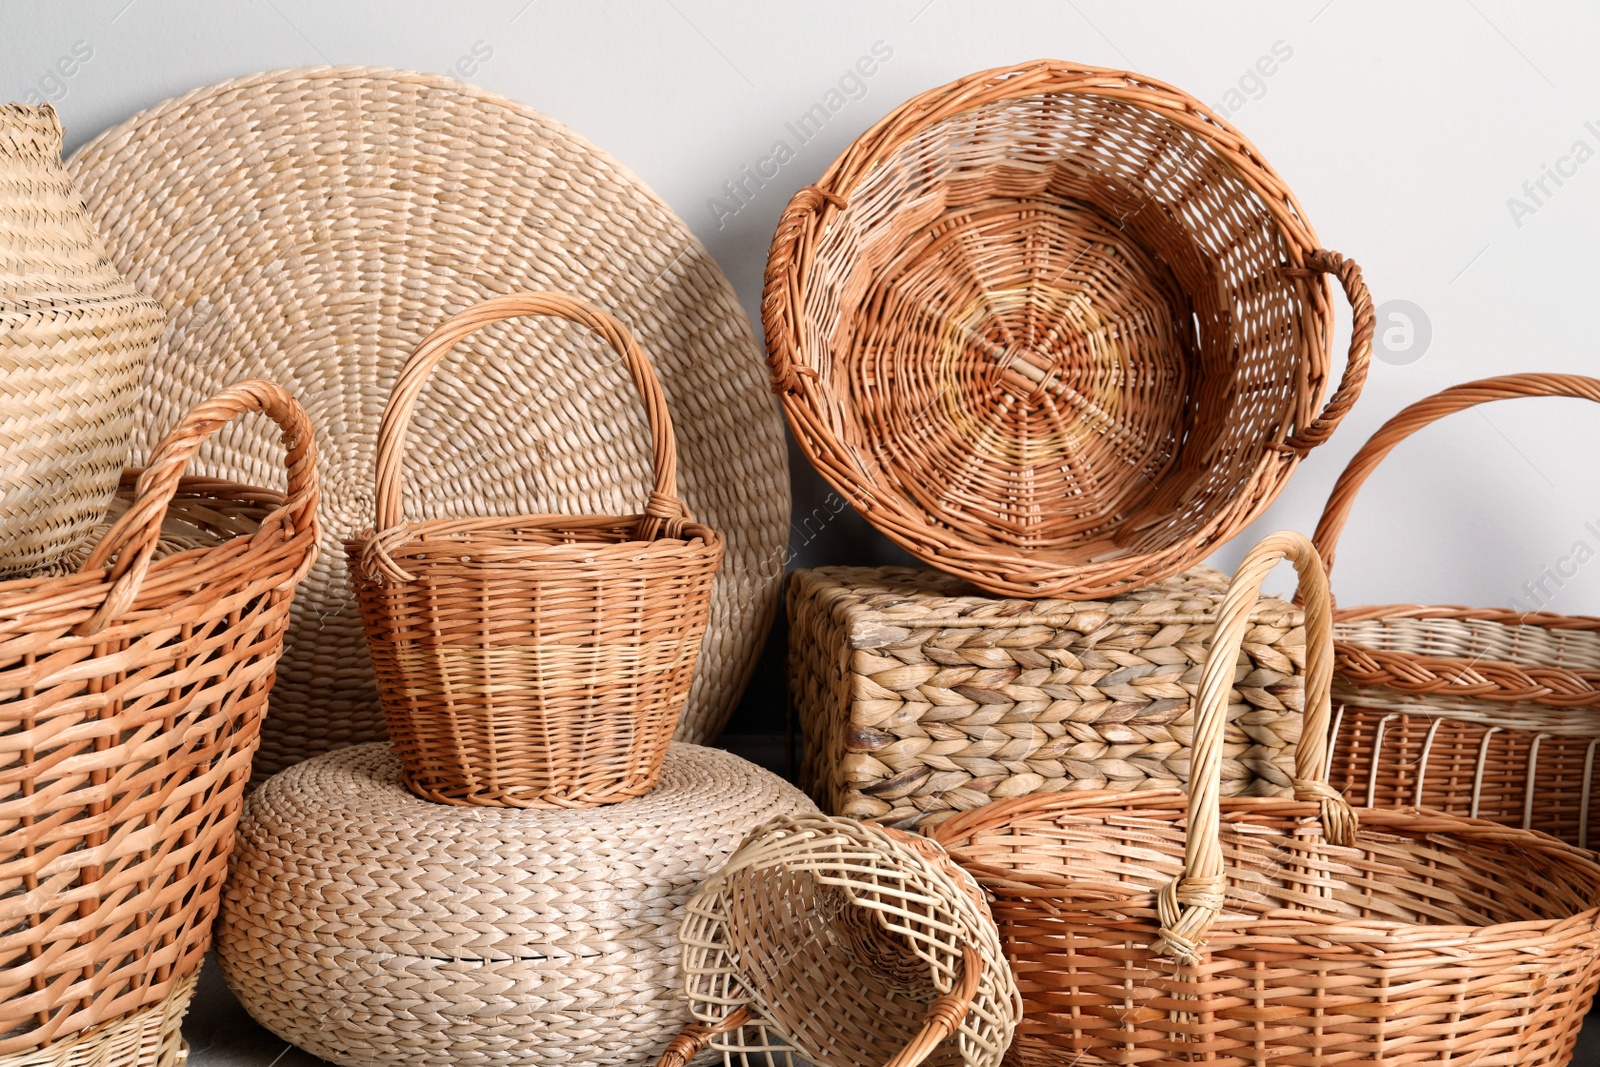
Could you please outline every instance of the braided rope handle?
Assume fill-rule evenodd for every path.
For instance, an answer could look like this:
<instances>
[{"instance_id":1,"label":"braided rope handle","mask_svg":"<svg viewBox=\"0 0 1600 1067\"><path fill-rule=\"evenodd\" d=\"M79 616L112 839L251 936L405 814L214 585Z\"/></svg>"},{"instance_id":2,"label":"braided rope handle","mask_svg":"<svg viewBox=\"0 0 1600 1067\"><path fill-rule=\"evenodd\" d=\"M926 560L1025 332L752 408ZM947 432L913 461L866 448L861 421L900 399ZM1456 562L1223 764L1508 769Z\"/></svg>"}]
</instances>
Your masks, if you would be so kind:
<instances>
[{"instance_id":1,"label":"braided rope handle","mask_svg":"<svg viewBox=\"0 0 1600 1067\"><path fill-rule=\"evenodd\" d=\"M1189 819L1183 872L1157 897L1162 929L1152 949L1185 966L1199 965L1208 930L1223 907L1226 882L1220 833L1221 767L1228 707L1242 644L1265 579L1279 561L1290 559L1299 574L1299 596L1306 602L1307 655L1303 727L1295 752L1294 795L1297 800L1319 802L1324 837L1336 845L1352 844L1357 826L1356 816L1345 799L1328 785L1324 777L1330 720L1330 691L1333 661L1330 596L1327 573L1311 541L1297 532L1279 532L1268 536L1246 554L1220 606L1200 688L1189 787Z\"/></svg>"},{"instance_id":2,"label":"braided rope handle","mask_svg":"<svg viewBox=\"0 0 1600 1067\"><path fill-rule=\"evenodd\" d=\"M1312 538L1330 573L1333 566L1338 542L1356 498L1365 481L1395 447L1420 430L1451 414L1494 401L1534 397L1567 397L1600 402L1600 379L1576 375L1528 373L1487 378L1454 386L1408 406L1385 423L1352 458L1335 483Z\"/></svg>"},{"instance_id":3,"label":"braided rope handle","mask_svg":"<svg viewBox=\"0 0 1600 1067\"><path fill-rule=\"evenodd\" d=\"M1330 274L1338 280L1352 309L1352 331L1345 369L1339 385L1314 421L1284 442L1284 448L1302 457L1312 449L1325 442L1338 426L1358 398L1368 376L1375 325L1375 313L1372 299L1359 267L1354 261L1335 252L1323 249L1315 251L1307 257L1305 267L1286 271L1292 275Z\"/></svg>"},{"instance_id":4,"label":"braided rope handle","mask_svg":"<svg viewBox=\"0 0 1600 1067\"><path fill-rule=\"evenodd\" d=\"M403 514L403 466L409 425L421 391L437 366L457 343L492 323L521 316L549 316L568 320L592 329L621 355L643 403L652 440L654 481L636 535L642 540L679 536L691 516L677 491L677 445L664 392L647 356L625 326L609 313L578 298L555 292L530 292L493 297L447 318L417 346L405 365L387 403L379 428L376 468L376 532L366 548L369 573L379 573L395 581L410 581L412 577L395 563L389 553L411 539Z\"/></svg>"},{"instance_id":5,"label":"braided rope handle","mask_svg":"<svg viewBox=\"0 0 1600 1067\"><path fill-rule=\"evenodd\" d=\"M280 426L286 455L287 491L284 503L267 517L254 537L275 536L284 524L294 532L309 526L314 532L307 558L281 588L292 588L307 574L318 553L317 508L320 494L316 472L316 450L310 418L298 402L282 387L263 379L251 379L236 384L194 408L159 444L137 482L134 501L78 569L80 574L110 566L112 585L97 612L73 630L80 635L93 635L131 608L148 573L161 536L162 523L190 459L209 436L241 413L261 412Z\"/></svg>"}]
</instances>

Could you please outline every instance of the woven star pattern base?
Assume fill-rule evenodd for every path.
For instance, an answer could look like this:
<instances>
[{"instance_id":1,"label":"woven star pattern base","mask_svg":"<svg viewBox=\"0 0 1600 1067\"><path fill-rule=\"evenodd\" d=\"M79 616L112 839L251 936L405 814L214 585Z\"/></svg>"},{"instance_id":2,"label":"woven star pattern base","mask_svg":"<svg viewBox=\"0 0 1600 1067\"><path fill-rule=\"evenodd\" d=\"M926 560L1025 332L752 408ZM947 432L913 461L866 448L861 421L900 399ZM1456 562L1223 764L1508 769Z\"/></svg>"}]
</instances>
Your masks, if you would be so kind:
<instances>
[{"instance_id":1,"label":"woven star pattern base","mask_svg":"<svg viewBox=\"0 0 1600 1067\"><path fill-rule=\"evenodd\" d=\"M401 765L385 746L370 743L317 757L273 778L248 799L217 934L218 957L228 983L253 1017L284 1039L344 1067L477 1067L546 1064L620 1065L651 1062L692 1018L681 992L679 933L686 903L703 881L720 869L751 830L773 818L816 810L797 788L729 753L677 743L669 750L658 789L645 796L598 809L536 810L439 805L414 798L401 784Z\"/></svg>"}]
</instances>

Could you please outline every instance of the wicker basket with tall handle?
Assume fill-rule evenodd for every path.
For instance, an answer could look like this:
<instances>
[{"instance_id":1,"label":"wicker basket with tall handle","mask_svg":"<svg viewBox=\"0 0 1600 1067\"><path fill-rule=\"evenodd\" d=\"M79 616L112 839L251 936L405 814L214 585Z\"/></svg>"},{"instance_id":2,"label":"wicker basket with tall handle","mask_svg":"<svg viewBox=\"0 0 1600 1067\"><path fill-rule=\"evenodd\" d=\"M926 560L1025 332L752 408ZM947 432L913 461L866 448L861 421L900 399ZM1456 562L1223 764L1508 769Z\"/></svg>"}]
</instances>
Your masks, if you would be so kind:
<instances>
[{"instance_id":1,"label":"wicker basket with tall handle","mask_svg":"<svg viewBox=\"0 0 1600 1067\"><path fill-rule=\"evenodd\" d=\"M642 795L654 786L689 690L723 546L719 533L692 522L676 490L676 442L663 393L644 351L615 317L581 300L553 292L494 297L449 318L419 345L401 373L380 424L376 477L376 525L346 544L391 741L404 764L406 784L422 798L451 803L530 807L591 806ZM559 316L593 329L619 353L645 405L652 436L655 479L644 512L634 516L564 515L481 516L408 523L402 513L402 471L407 431L424 384L455 343L493 322L524 315Z\"/></svg>"},{"instance_id":2,"label":"wicker basket with tall handle","mask_svg":"<svg viewBox=\"0 0 1600 1067\"><path fill-rule=\"evenodd\" d=\"M801 452L867 520L914 555L998 595L1099 600L1143 587L1202 561L1267 508L1305 455L1332 434L1366 378L1374 320L1371 299L1354 262L1322 248L1292 193L1245 138L1191 95L1132 73L1039 61L978 73L912 98L859 138L782 216L769 253L762 309L772 378ZM1327 277L1336 278L1352 305L1354 326L1344 377L1329 399L1333 314Z\"/></svg>"},{"instance_id":3,"label":"wicker basket with tall handle","mask_svg":"<svg viewBox=\"0 0 1600 1067\"><path fill-rule=\"evenodd\" d=\"M112 1049L145 1050L118 1063L167 1063L177 1054L176 1027L207 946L294 590L316 557L318 488L312 432L303 409L279 386L252 379L195 408L155 449L130 505L75 574L0 582L0 743L6 755L0 774L0 1055L51 1063L56 1043L70 1043L69 1058ZM280 426L289 481L285 495L181 475L197 448L228 421L245 412L264 412ZM272 508L244 532L157 558L173 497L190 497L187 515L198 520L203 494L217 530L233 525L230 514Z\"/></svg>"},{"instance_id":4,"label":"wicker basket with tall handle","mask_svg":"<svg viewBox=\"0 0 1600 1067\"><path fill-rule=\"evenodd\" d=\"M1566 1063L1600 977L1600 869L1585 852L1538 833L1432 812L1363 809L1359 817L1322 776L1330 714L1331 612L1326 573L1308 538L1280 532L1259 543L1242 562L1222 608L1202 685L1190 796L1171 791L1026 797L974 810L939 827L937 837L992 895L992 910L1023 990L1025 1012L1010 1063L1257 1066L1266 1062L1355 1065L1450 1062L1559 1067ZM1285 557L1295 562L1307 608L1308 664L1305 728L1298 747L1295 798L1219 798L1222 728L1247 618L1269 571Z\"/></svg>"},{"instance_id":5,"label":"wicker basket with tall handle","mask_svg":"<svg viewBox=\"0 0 1600 1067\"><path fill-rule=\"evenodd\" d=\"M789 815L758 828L689 902L682 929L686 989L695 1021L668 1049L657 1067L684 1067L708 1047L720 1052L727 1067L793 1062L796 1054L815 1067L995 1067L1010 1042L1022 1006L981 889L934 841L869 823L822 815Z\"/></svg>"},{"instance_id":6,"label":"wicker basket with tall handle","mask_svg":"<svg viewBox=\"0 0 1600 1067\"><path fill-rule=\"evenodd\" d=\"M1419 805L1544 831L1586 848L1600 843L1600 792L1595 789L1596 755L1600 747L1600 617L1452 606L1382 605L1339 609L1335 617L1335 734L1330 780L1355 801L1378 806ZM1383 425L1350 461L1331 493L1314 538L1331 570L1337 545L1361 487L1390 452L1415 433L1448 415L1494 401L1533 397L1568 397L1600 402L1600 379L1572 375L1527 373L1486 379L1452 387L1407 407Z\"/></svg>"},{"instance_id":7,"label":"wicker basket with tall handle","mask_svg":"<svg viewBox=\"0 0 1600 1067\"><path fill-rule=\"evenodd\" d=\"M160 305L128 285L110 263L81 195L61 163L62 128L52 106L0 105L0 576L27 576L56 563L86 541L104 513L129 455L140 376L147 352L161 334L165 319Z\"/></svg>"}]
</instances>

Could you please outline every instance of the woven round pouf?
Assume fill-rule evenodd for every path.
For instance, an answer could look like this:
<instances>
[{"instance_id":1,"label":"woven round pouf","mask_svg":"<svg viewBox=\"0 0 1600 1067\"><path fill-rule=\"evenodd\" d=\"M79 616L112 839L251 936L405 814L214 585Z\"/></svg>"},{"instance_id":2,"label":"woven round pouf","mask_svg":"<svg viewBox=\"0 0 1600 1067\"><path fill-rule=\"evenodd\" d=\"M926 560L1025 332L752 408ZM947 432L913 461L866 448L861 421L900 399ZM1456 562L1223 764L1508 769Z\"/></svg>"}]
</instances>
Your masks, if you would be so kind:
<instances>
[{"instance_id":1,"label":"woven round pouf","mask_svg":"<svg viewBox=\"0 0 1600 1067\"><path fill-rule=\"evenodd\" d=\"M816 811L800 790L727 752L674 743L655 792L619 804L577 811L446 806L416 799L401 785L401 765L384 744L366 744L319 756L276 775L246 801L216 936L217 954L227 982L252 1016L287 1041L345 1067L651 1064L692 1017L681 991L679 932L686 902L729 858L750 831L777 816Z\"/></svg>"}]
</instances>

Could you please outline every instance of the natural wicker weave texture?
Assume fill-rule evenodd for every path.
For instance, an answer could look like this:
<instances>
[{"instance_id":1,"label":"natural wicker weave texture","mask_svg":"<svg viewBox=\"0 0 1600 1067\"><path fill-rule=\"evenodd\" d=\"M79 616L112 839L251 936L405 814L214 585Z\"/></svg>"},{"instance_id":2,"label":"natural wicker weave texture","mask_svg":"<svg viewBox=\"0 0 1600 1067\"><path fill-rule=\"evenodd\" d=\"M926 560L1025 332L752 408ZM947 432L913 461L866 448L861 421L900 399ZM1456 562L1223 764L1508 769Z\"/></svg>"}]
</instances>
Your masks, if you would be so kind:
<instances>
[{"instance_id":1,"label":"natural wicker weave texture","mask_svg":"<svg viewBox=\"0 0 1600 1067\"><path fill-rule=\"evenodd\" d=\"M61 164L62 129L52 106L0 105L0 577L35 574L81 546L101 518L128 455L138 383L146 353L160 334L164 319L159 305L128 286L109 263L82 199Z\"/></svg>"},{"instance_id":2,"label":"natural wicker weave texture","mask_svg":"<svg viewBox=\"0 0 1600 1067\"><path fill-rule=\"evenodd\" d=\"M162 1002L198 969L210 937L236 820L295 587L318 554L316 454L306 414L280 387L249 380L196 407L158 447L138 483L136 498L75 575L0 582L0 740L9 754L0 784L0 1054L22 1054ZM286 497L248 533L155 560L172 496L210 488L216 527L226 529L230 510L257 513L265 493L180 478L199 444L235 416L260 411L278 424L288 484Z\"/></svg>"},{"instance_id":3,"label":"natural wicker weave texture","mask_svg":"<svg viewBox=\"0 0 1600 1067\"><path fill-rule=\"evenodd\" d=\"M1108 601L1023 601L984 596L958 578L927 569L834 567L794 572L789 585L791 699L806 740L802 783L825 811L925 830L957 813L994 800L1040 792L1108 788L1124 791L1179 786L1188 781L1195 694L1227 578L1204 566ZM1301 612L1285 603L1265 599L1253 609L1225 738L1223 786L1226 795L1282 793L1290 785L1293 744L1299 736L1305 637Z\"/></svg>"},{"instance_id":4,"label":"natural wicker weave texture","mask_svg":"<svg viewBox=\"0 0 1600 1067\"><path fill-rule=\"evenodd\" d=\"M618 320L587 303L553 292L496 297L449 318L419 345L397 383L380 425L376 477L376 524L346 544L392 744L405 765L406 785L420 796L440 802L530 807L587 807L642 795L654 787L692 680L723 544L720 534L692 521L677 490L677 447L665 399L646 354ZM451 348L478 330L509 317L542 315L564 318L598 332L620 355L645 407L652 438L654 475L643 513L632 515L450 517L412 525L404 519L402 476L407 438L423 388Z\"/></svg>"},{"instance_id":5,"label":"natural wicker weave texture","mask_svg":"<svg viewBox=\"0 0 1600 1067\"><path fill-rule=\"evenodd\" d=\"M1262 1063L1366 1065L1488 1063L1559 1067L1567 1062L1600 976L1600 869L1585 852L1536 833L1435 813L1362 810L1359 833L1350 807L1320 776L1326 752L1332 651L1326 574L1309 541L1299 534L1274 534L1248 554L1222 607L1204 679L1189 802L1175 792L1067 794L1001 802L951 820L936 835L992 895L992 909L1023 989L1025 1016L1008 1061L1025 1066L1068 1063L1258 1067ZM1220 729L1250 606L1275 562L1294 560L1307 606L1307 721L1297 753L1296 799L1219 799Z\"/></svg>"},{"instance_id":6,"label":"natural wicker weave texture","mask_svg":"<svg viewBox=\"0 0 1600 1067\"><path fill-rule=\"evenodd\" d=\"M198 976L196 972L172 985L164 1000L51 1044L47 1047L0 1056L0 1067L184 1067L190 1050L181 1033L182 1022L191 1002Z\"/></svg>"},{"instance_id":7,"label":"natural wicker weave texture","mask_svg":"<svg viewBox=\"0 0 1600 1067\"><path fill-rule=\"evenodd\" d=\"M1341 704L1330 779L1356 801L1387 807L1417 805L1541 830L1587 848L1600 841L1600 797L1594 787L1596 753L1600 746L1600 618L1449 606L1383 605L1341 609L1336 616L1335 702ZM1532 397L1568 397L1600 402L1600 379L1561 374L1519 374L1464 383L1409 406L1382 426L1348 464L1332 491L1316 533L1316 543L1331 569L1338 541L1363 483L1391 452L1414 433L1450 414L1492 401Z\"/></svg>"},{"instance_id":8,"label":"natural wicker weave texture","mask_svg":"<svg viewBox=\"0 0 1600 1067\"><path fill-rule=\"evenodd\" d=\"M1186 93L1133 74L1041 61L972 75L905 102L855 142L815 185L798 192L780 221L769 255L762 308L771 372L799 447L829 482L875 526L914 554L999 595L1103 598L1144 586L1199 562L1267 507L1305 454L1332 433L1365 381L1374 319L1370 299L1353 262L1321 249L1295 198L1247 140ZM1354 308L1354 332L1343 382L1319 413L1331 373L1332 313L1324 274L1336 276Z\"/></svg>"},{"instance_id":9,"label":"natural wicker weave texture","mask_svg":"<svg viewBox=\"0 0 1600 1067\"><path fill-rule=\"evenodd\" d=\"M168 308L172 325L149 360L136 445L144 450L176 415L229 382L256 374L282 383L308 406L325 460L325 554L301 589L256 763L257 779L317 752L384 736L376 688L340 541L370 523L378 420L407 354L444 318L485 298L517 291L559 289L610 311L641 341L661 377L679 436L681 493L696 517L724 535L728 549L679 737L702 742L715 737L740 697L778 602L791 511L782 419L770 394L748 319L711 256L670 208L614 160L529 106L436 75L350 66L258 74L197 90L135 116L78 151L70 162L120 269ZM463 343L462 358L479 371L473 389L440 383L428 418L413 426L408 505L415 520L465 514L628 513L649 473L648 427L612 352L582 329L547 320L499 324ZM242 427L201 457L206 473L258 484L275 461L271 437Z\"/></svg>"},{"instance_id":10,"label":"natural wicker weave texture","mask_svg":"<svg viewBox=\"0 0 1600 1067\"><path fill-rule=\"evenodd\" d=\"M697 1022L669 1047L658 1067L682 1067L707 1046L720 1051L727 1067L777 1062L792 1065L794 1052L816 1067L914 1067L918 1064L994 1067L1008 1048L1021 1008L1019 996L979 886L931 840L843 818L801 815L783 817L757 830L689 902L682 932L687 992Z\"/></svg>"},{"instance_id":11,"label":"natural wicker weave texture","mask_svg":"<svg viewBox=\"0 0 1600 1067\"><path fill-rule=\"evenodd\" d=\"M558 1063L598 1067L649 1064L691 1018L682 991L678 934L687 900L730 856L750 830L778 816L815 810L803 794L774 776L726 752L674 744L655 793L616 805L584 810L465 808L424 802L403 788L400 763L382 745L366 745L319 757L280 774L248 799L217 934L218 957L228 983L252 1015L283 1038L345 1067L536 1067Z\"/></svg>"}]
</instances>

